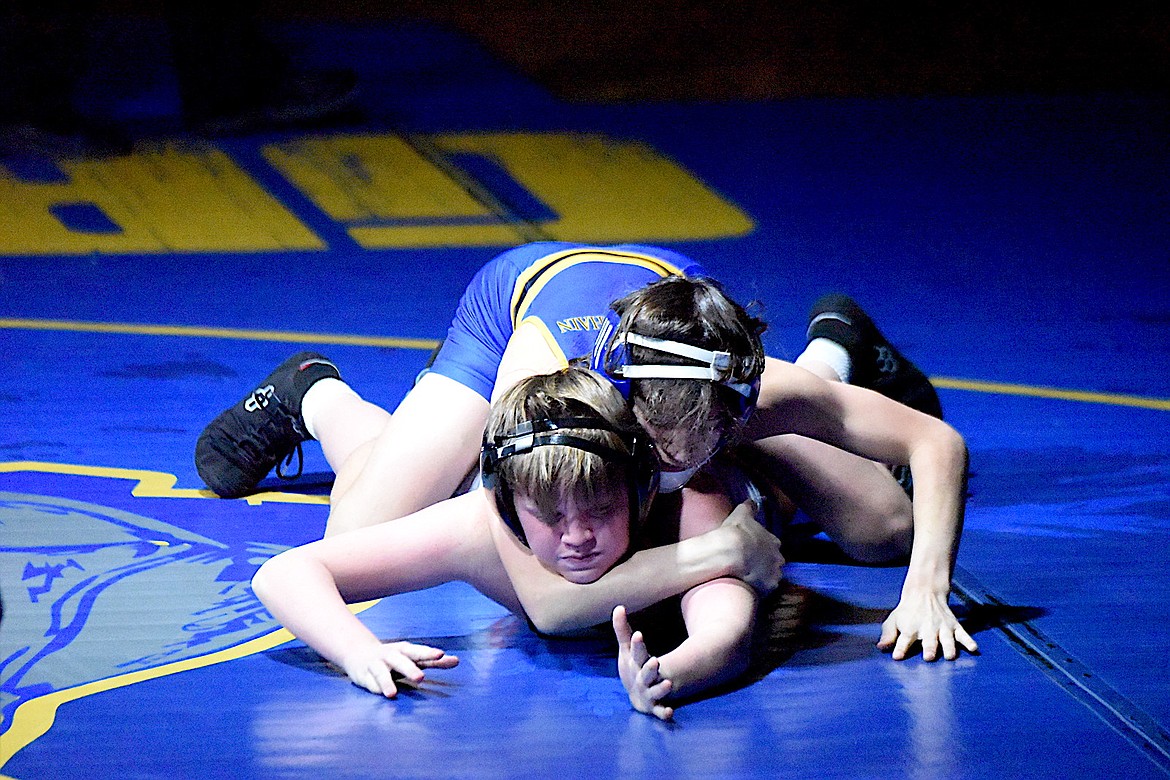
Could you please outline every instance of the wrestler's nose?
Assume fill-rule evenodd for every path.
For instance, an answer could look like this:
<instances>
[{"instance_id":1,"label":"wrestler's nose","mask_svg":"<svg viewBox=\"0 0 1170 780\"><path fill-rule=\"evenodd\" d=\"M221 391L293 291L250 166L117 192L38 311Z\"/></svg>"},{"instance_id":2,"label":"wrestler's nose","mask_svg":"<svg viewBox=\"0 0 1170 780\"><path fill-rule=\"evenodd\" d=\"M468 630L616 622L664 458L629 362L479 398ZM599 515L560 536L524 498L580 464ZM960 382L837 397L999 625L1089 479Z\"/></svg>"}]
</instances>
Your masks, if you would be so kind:
<instances>
[{"instance_id":1,"label":"wrestler's nose","mask_svg":"<svg viewBox=\"0 0 1170 780\"><path fill-rule=\"evenodd\" d=\"M575 515L564 519L562 529L562 540L567 546L580 547L592 544L595 539L593 525L589 518L579 515Z\"/></svg>"}]
</instances>

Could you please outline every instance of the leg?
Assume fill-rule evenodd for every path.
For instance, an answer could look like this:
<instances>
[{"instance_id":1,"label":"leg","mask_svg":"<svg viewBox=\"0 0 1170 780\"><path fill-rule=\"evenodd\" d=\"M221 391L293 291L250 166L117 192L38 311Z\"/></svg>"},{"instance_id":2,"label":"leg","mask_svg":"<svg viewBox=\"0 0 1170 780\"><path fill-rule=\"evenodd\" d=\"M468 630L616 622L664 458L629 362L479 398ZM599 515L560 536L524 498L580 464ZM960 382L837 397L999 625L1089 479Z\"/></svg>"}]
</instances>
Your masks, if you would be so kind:
<instances>
[{"instance_id":1,"label":"leg","mask_svg":"<svg viewBox=\"0 0 1170 780\"><path fill-rule=\"evenodd\" d=\"M836 344L847 356L844 365L837 364L826 355L819 356L822 363L827 362L835 368L823 367L839 375L840 380L876 391L893 400L940 419L943 415L937 393L926 376L894 347L856 302L844 295L830 294L819 299L812 308L807 336L809 342L805 352L812 352L818 343ZM795 361L827 379L832 377L805 363L806 356L802 355Z\"/></svg>"},{"instance_id":2,"label":"leg","mask_svg":"<svg viewBox=\"0 0 1170 780\"><path fill-rule=\"evenodd\" d=\"M236 498L254 491L261 480L276 466L278 476L285 477L280 464L287 458L290 463L294 453L300 457L302 442L310 438L301 413L302 400L313 384L322 379L340 377L336 367L324 357L316 353L302 352L289 357L241 400L221 413L204 429L196 443L195 460L198 472L208 486L220 497Z\"/></svg>"},{"instance_id":3,"label":"leg","mask_svg":"<svg viewBox=\"0 0 1170 780\"><path fill-rule=\"evenodd\" d=\"M760 440L751 445L775 484L803 510L850 557L864 563L887 563L909 553L913 524L910 499L883 465L803 436L786 435Z\"/></svg>"},{"instance_id":4,"label":"leg","mask_svg":"<svg viewBox=\"0 0 1170 780\"><path fill-rule=\"evenodd\" d=\"M849 556L866 563L885 562L909 553L912 537L912 513L909 472L905 466L896 468L893 476L887 465L875 463L813 440L797 436L779 436L756 443L755 450L770 463L777 483ZM828 295L818 301L811 312L807 349L796 359L796 364L829 381L845 381L876 390L888 397L936 417L943 417L937 395L925 375L890 344L858 305L846 296Z\"/></svg>"},{"instance_id":5,"label":"leg","mask_svg":"<svg viewBox=\"0 0 1170 780\"><path fill-rule=\"evenodd\" d=\"M301 403L302 415L306 432L319 442L328 463L336 474L358 449L370 444L379 437L391 419L391 412L365 400L340 379L327 378L316 382L307 390Z\"/></svg>"},{"instance_id":6,"label":"leg","mask_svg":"<svg viewBox=\"0 0 1170 780\"><path fill-rule=\"evenodd\" d=\"M848 382L850 360L846 350L827 339L816 339L815 344L811 342L796 360L794 364L805 369L826 381L839 382ZM835 355L831 352L840 353Z\"/></svg>"},{"instance_id":7,"label":"leg","mask_svg":"<svg viewBox=\"0 0 1170 780\"><path fill-rule=\"evenodd\" d=\"M332 535L404 516L451 496L476 463L489 410L488 401L474 391L451 379L435 373L427 373L407 395L376 439L353 449L339 469L331 500L332 507L325 535ZM320 430L324 441L330 434Z\"/></svg>"},{"instance_id":8,"label":"leg","mask_svg":"<svg viewBox=\"0 0 1170 780\"><path fill-rule=\"evenodd\" d=\"M811 309L806 350L796 359L796 364L829 381L841 381L874 390L891 399L942 420L943 414L937 393L925 374L909 360L886 338L860 306L846 295L830 294L821 297ZM892 474L904 491L913 498L913 480L909 467L903 464L891 467Z\"/></svg>"}]
</instances>

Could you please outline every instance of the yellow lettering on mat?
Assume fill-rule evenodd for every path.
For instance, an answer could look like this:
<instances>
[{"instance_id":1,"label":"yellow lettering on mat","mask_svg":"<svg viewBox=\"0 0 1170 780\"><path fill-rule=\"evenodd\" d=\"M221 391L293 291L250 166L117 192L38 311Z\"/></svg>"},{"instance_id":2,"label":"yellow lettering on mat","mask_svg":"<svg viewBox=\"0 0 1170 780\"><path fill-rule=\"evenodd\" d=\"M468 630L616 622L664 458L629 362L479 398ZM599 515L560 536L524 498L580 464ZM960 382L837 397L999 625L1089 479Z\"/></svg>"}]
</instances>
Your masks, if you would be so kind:
<instances>
[{"instance_id":1,"label":"yellow lettering on mat","mask_svg":"<svg viewBox=\"0 0 1170 780\"><path fill-rule=\"evenodd\" d=\"M67 255L97 253L234 252L324 249L323 242L223 152L212 148L189 149L167 148L102 159L64 160L56 163L62 174L62 182L25 181L0 171L0 253L12 255ZM61 207L81 207L100 216L110 229L103 230L79 229L60 217Z\"/></svg>"}]
</instances>

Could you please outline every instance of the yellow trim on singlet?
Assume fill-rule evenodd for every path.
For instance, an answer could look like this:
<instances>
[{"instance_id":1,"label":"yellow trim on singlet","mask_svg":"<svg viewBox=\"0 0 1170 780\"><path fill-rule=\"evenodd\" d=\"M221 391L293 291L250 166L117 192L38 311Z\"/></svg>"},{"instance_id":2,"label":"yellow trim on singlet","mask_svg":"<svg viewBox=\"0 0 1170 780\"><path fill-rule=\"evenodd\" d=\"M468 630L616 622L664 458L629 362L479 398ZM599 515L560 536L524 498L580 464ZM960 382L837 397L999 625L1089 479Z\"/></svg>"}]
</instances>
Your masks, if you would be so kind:
<instances>
[{"instance_id":1,"label":"yellow trim on singlet","mask_svg":"<svg viewBox=\"0 0 1170 780\"><path fill-rule=\"evenodd\" d=\"M541 336L550 350L563 368L569 366L569 359L565 354L561 346L544 321L538 317L534 316L530 316L525 318L520 324L532 324L536 326Z\"/></svg>"},{"instance_id":2,"label":"yellow trim on singlet","mask_svg":"<svg viewBox=\"0 0 1170 780\"><path fill-rule=\"evenodd\" d=\"M562 271L579 263L600 261L643 267L662 276L681 275L681 268L654 256L627 250L617 250L602 248L583 248L579 247L556 252L539 259L521 273L516 280L510 304L510 310L513 329L523 321L529 304L550 280ZM526 289L529 282L540 276L530 289Z\"/></svg>"}]
</instances>

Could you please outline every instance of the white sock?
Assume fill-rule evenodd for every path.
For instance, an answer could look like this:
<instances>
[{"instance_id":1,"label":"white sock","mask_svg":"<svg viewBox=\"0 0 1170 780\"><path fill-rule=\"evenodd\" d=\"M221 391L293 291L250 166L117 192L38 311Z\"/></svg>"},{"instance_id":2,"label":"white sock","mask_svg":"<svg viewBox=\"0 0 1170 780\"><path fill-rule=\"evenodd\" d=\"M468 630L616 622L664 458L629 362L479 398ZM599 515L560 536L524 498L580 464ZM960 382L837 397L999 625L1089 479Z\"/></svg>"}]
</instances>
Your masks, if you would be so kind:
<instances>
[{"instance_id":1,"label":"white sock","mask_svg":"<svg viewBox=\"0 0 1170 780\"><path fill-rule=\"evenodd\" d=\"M815 338L809 343L804 351L794 362L798 366L809 368L809 362L816 362L827 366L835 372L841 381L846 383L850 382L852 364L848 351L841 345L827 338Z\"/></svg>"},{"instance_id":2,"label":"white sock","mask_svg":"<svg viewBox=\"0 0 1170 780\"><path fill-rule=\"evenodd\" d=\"M314 439L318 439L313 420L325 410L340 400L350 398L360 399L359 395L342 380L330 377L326 377L312 384L306 392L301 402L301 414L307 431Z\"/></svg>"}]
</instances>

